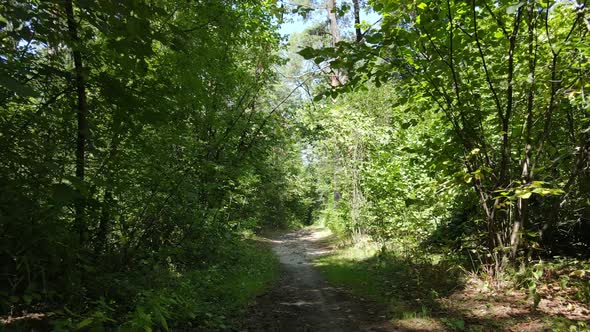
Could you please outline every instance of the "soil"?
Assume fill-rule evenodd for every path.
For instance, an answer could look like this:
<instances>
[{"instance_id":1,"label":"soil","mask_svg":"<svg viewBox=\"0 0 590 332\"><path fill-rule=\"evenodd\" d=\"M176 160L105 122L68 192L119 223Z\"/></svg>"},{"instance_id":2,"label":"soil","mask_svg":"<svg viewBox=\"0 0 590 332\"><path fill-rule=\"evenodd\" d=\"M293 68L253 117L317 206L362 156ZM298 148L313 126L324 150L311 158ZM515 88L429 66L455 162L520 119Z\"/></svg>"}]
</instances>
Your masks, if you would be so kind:
<instances>
[{"instance_id":1,"label":"soil","mask_svg":"<svg viewBox=\"0 0 590 332\"><path fill-rule=\"evenodd\" d=\"M330 249L324 241L330 234L319 229L305 229L270 238L274 252L278 255L281 265L281 275L275 286L267 293L257 298L249 310L246 320L242 328L243 331L400 331L390 324L386 318L385 308L375 303L365 299L355 297L345 290L328 284L313 265L312 261L315 257L329 253Z\"/></svg>"}]
</instances>

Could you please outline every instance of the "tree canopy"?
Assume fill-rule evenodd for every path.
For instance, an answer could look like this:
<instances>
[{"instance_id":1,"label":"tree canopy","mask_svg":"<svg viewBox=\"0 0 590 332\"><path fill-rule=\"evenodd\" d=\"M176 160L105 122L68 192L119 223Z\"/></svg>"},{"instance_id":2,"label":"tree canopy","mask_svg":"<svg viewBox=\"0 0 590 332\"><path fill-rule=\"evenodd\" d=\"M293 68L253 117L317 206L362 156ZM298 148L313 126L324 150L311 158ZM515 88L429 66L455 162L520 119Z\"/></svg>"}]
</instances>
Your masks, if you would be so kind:
<instances>
[{"instance_id":1,"label":"tree canopy","mask_svg":"<svg viewBox=\"0 0 590 332\"><path fill-rule=\"evenodd\" d=\"M473 259L499 273L508 267L558 255L587 258L590 253L590 80L587 1L470 1L436 0L304 1L286 2L267 0L196 1L8 0L0 4L0 296L0 315L38 311L46 313L53 329L117 329L124 330L187 328L193 323L216 328L225 318L211 314L206 295L198 301L186 295L194 286L213 297L215 275L230 278L241 273L237 266L253 265L247 253L261 254L251 247L240 255L246 233L321 221L344 237L358 241L367 238L380 244L384 251L443 253ZM302 15L310 20L306 30L287 39L277 31L288 15ZM379 22L362 22L363 9L380 16Z\"/></svg>"}]
</instances>

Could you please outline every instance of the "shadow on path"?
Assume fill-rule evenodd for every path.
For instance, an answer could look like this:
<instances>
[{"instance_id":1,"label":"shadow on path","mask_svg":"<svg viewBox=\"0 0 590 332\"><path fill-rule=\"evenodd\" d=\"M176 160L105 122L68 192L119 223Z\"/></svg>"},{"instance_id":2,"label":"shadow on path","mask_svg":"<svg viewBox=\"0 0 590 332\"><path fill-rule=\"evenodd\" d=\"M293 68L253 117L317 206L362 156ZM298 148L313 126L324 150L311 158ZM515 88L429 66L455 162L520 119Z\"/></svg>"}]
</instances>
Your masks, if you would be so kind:
<instances>
[{"instance_id":1,"label":"shadow on path","mask_svg":"<svg viewBox=\"0 0 590 332\"><path fill-rule=\"evenodd\" d=\"M271 240L274 252L278 255L281 263L281 276L275 287L266 294L259 297L250 309L242 330L247 331L398 331L386 319L385 308L368 300L354 297L342 289L330 286L313 266L311 261L317 256L329 253L328 249L319 242L329 236L328 232L317 229L305 229L285 234Z\"/></svg>"}]
</instances>

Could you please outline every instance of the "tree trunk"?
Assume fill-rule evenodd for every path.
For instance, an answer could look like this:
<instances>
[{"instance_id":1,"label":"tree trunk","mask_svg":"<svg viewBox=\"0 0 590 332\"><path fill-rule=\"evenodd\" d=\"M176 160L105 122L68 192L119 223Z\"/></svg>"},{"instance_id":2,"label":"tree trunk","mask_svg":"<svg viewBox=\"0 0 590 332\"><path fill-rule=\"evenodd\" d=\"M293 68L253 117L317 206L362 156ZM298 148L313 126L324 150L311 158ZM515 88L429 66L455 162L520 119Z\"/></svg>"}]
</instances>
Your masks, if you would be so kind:
<instances>
[{"instance_id":1,"label":"tree trunk","mask_svg":"<svg viewBox=\"0 0 590 332\"><path fill-rule=\"evenodd\" d=\"M95 256L98 257L106 251L108 251L107 242L108 235L110 231L111 210L111 206L113 203L113 198L112 191L108 188L105 192L103 199L103 204L101 212L100 221L98 228L98 232L96 236Z\"/></svg>"},{"instance_id":2,"label":"tree trunk","mask_svg":"<svg viewBox=\"0 0 590 332\"><path fill-rule=\"evenodd\" d=\"M339 26L338 28L336 9L336 0L327 0L327 13L330 26L330 31L332 38L332 46L333 46L341 40Z\"/></svg>"},{"instance_id":3,"label":"tree trunk","mask_svg":"<svg viewBox=\"0 0 590 332\"><path fill-rule=\"evenodd\" d=\"M521 6L518 10L515 20L511 36L509 38L508 63L508 71L506 97L506 109L503 115L498 116L501 124L502 136L502 143L500 168L499 183L500 189L505 189L508 185L510 174L510 166L511 144L509 140L510 123L513 109L514 60L517 38L523 10Z\"/></svg>"},{"instance_id":4,"label":"tree trunk","mask_svg":"<svg viewBox=\"0 0 590 332\"><path fill-rule=\"evenodd\" d=\"M331 46L335 46L341 39L340 32L338 25L336 11L336 0L327 0L326 4L327 6L327 14L330 27L330 32L332 39ZM332 74L330 76L331 86L334 87L341 85L342 81L341 80L340 74L337 70L332 70Z\"/></svg>"},{"instance_id":5,"label":"tree trunk","mask_svg":"<svg viewBox=\"0 0 590 332\"><path fill-rule=\"evenodd\" d=\"M105 165L106 169L106 177L108 185L107 186L104 193L99 222L98 229L96 236L95 256L98 256L104 252L108 252L107 240L111 229L112 209L115 202L113 198L113 186L110 184L114 177L115 173L111 165L117 154L120 140L118 133L114 132L112 140L109 154ZM120 127L120 122L117 116L113 116L115 117L114 123L119 123L112 126L114 128Z\"/></svg>"},{"instance_id":6,"label":"tree trunk","mask_svg":"<svg viewBox=\"0 0 590 332\"><path fill-rule=\"evenodd\" d=\"M532 167L531 163L532 141L532 132L535 86L536 52L534 32L536 21L535 17L534 4L529 4L528 9L528 35L527 39L528 47L528 73L531 80L527 93L527 116L525 120L524 154L522 162L522 166L521 181L523 186L528 186L532 181ZM511 237L511 259L516 258L518 247L520 243L522 231L527 223L528 217L529 198L519 198L517 204L517 219L513 227Z\"/></svg>"},{"instance_id":7,"label":"tree trunk","mask_svg":"<svg viewBox=\"0 0 590 332\"><path fill-rule=\"evenodd\" d=\"M85 152L88 129L87 118L87 101L82 58L80 50L80 40L78 34L78 29L75 18L74 13L72 0L65 0L64 5L66 14L68 30L70 37L72 53L74 64L75 78L77 94L77 136L76 159L76 168L75 175L82 184L85 177ZM85 237L86 229L84 218L86 204L85 199L82 195L77 200L75 206L75 221L81 243L83 243Z\"/></svg>"},{"instance_id":8,"label":"tree trunk","mask_svg":"<svg viewBox=\"0 0 590 332\"><path fill-rule=\"evenodd\" d=\"M355 31L356 38L356 42L361 42L362 38L363 38L362 33L360 27L360 7L359 0L353 0L354 15Z\"/></svg>"}]
</instances>

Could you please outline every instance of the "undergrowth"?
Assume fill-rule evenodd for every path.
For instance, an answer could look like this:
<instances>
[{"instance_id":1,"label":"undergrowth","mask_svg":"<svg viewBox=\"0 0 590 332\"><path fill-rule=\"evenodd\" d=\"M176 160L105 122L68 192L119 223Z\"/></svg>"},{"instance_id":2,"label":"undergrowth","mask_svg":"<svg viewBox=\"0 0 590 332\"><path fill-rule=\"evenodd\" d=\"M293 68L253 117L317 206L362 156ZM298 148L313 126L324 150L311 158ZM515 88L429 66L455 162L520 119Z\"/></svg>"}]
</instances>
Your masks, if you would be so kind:
<instances>
[{"instance_id":1,"label":"undergrowth","mask_svg":"<svg viewBox=\"0 0 590 332\"><path fill-rule=\"evenodd\" d=\"M278 276L278 260L267 245L255 240L244 240L233 243L226 248L221 262L206 268L199 268L176 271L170 266L153 266L140 272L105 276L101 284L105 289L109 296L93 302L84 312L73 312L66 307L53 310L44 314L48 317L41 322L17 321L9 326L10 330L18 331L38 328L56 331L101 331L105 330L124 331L144 331L229 330L238 319L250 300L262 292Z\"/></svg>"},{"instance_id":2,"label":"undergrowth","mask_svg":"<svg viewBox=\"0 0 590 332\"><path fill-rule=\"evenodd\" d=\"M331 255L321 257L315 262L328 280L334 283L350 287L353 292L373 299L380 302L387 303L393 313L399 318L406 317L425 316L431 312L435 299L448 294L453 290L461 286L463 282L460 271L455 265L447 261L403 258L390 253L384 253L375 249L350 246L341 249Z\"/></svg>"},{"instance_id":3,"label":"undergrowth","mask_svg":"<svg viewBox=\"0 0 590 332\"><path fill-rule=\"evenodd\" d=\"M315 263L329 282L350 289L354 295L370 298L387 306L392 320L400 328L427 330L478 331L492 331L510 329L517 325L524 330L573 331L589 331L590 321L582 319L569 319L564 315L536 311L541 297L548 301L562 294L565 300L588 304L588 263L569 259L556 259L550 262L540 262L521 267L518 271L507 271L501 276L486 275L484 268L475 272L464 269L458 259L436 255L418 254L411 256L381 251L376 246L367 243L340 247L331 254L317 259ZM494 311L505 306L512 308L518 307L522 314L506 316L506 312ZM488 311L484 314L474 314L481 307ZM501 283L490 281L490 278L503 278ZM511 297L510 294L525 294Z\"/></svg>"}]
</instances>

